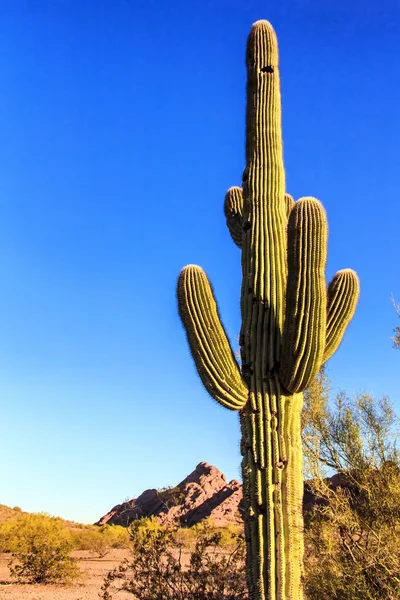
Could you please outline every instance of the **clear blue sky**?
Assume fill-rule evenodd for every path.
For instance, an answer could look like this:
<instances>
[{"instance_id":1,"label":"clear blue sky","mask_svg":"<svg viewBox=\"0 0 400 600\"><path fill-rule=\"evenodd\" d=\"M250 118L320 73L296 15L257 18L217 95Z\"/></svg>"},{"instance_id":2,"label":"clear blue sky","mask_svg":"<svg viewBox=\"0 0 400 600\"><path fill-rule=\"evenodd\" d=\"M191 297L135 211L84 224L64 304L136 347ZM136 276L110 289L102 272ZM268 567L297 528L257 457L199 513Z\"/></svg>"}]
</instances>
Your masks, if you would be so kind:
<instances>
[{"instance_id":1,"label":"clear blue sky","mask_svg":"<svg viewBox=\"0 0 400 600\"><path fill-rule=\"evenodd\" d=\"M274 24L280 41L285 161L288 191L296 197L313 194L325 204L330 225L328 279L340 268L353 267L360 275L362 291L358 311L329 370L335 388L389 395L400 413L400 354L392 349L390 337L397 320L389 298L392 292L400 301L399 229L400 81L400 6L397 0L270 0L4 0L0 2L0 139L0 362L1 432L0 503L86 522L95 521L114 505L146 488L176 484L202 460L214 464L230 478L239 478L239 433L236 415L221 408L206 395L194 369L178 317L175 296L176 279L183 265L194 262L206 269L214 286L224 322L234 344L239 331L240 253L231 241L224 222L222 204L227 187L240 183L244 157L245 44L250 25L262 17Z\"/></svg>"}]
</instances>

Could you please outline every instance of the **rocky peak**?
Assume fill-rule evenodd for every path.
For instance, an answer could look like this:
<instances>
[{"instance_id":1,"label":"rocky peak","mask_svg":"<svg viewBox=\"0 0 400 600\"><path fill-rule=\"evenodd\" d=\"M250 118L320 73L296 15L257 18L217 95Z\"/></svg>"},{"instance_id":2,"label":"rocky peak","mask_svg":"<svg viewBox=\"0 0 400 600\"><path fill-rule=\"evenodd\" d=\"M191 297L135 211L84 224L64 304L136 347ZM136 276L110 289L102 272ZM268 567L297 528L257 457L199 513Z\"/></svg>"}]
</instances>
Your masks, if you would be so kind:
<instances>
[{"instance_id":1,"label":"rocky peak","mask_svg":"<svg viewBox=\"0 0 400 600\"><path fill-rule=\"evenodd\" d=\"M154 489L147 489L137 498L115 506L95 524L114 524L128 526L133 520L143 517L155 516L162 524L178 524L182 526L190 526L208 517L212 519L215 524L223 526L229 523L236 523L240 521L242 494L242 485L238 480L227 481L225 476L215 467L205 462L200 462L193 471L174 488L161 493ZM316 499L306 481L304 487L303 509L306 513L315 505ZM333 488L347 485L342 475L337 474L328 479L329 483Z\"/></svg>"},{"instance_id":2,"label":"rocky peak","mask_svg":"<svg viewBox=\"0 0 400 600\"><path fill-rule=\"evenodd\" d=\"M228 483L225 476L215 467L205 462L200 462L193 471L174 488L175 492L169 496L168 492L160 493L155 489L149 489L143 492L139 497L115 506L95 524L101 525L106 523L127 526L135 519L143 517L155 516L163 524L177 523L184 526L190 526L209 516L217 524L221 525L237 521L238 517L239 504L242 496L241 483L235 480Z\"/></svg>"}]
</instances>

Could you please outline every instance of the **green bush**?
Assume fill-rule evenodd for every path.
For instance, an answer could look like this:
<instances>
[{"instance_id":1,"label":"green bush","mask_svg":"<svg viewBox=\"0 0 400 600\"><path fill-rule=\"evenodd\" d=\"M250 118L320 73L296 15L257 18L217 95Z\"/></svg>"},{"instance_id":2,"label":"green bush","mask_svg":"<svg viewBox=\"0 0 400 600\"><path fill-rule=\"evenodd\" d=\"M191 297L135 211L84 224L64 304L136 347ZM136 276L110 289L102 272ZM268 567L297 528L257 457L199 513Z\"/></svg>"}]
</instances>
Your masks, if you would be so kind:
<instances>
[{"instance_id":1,"label":"green bush","mask_svg":"<svg viewBox=\"0 0 400 600\"><path fill-rule=\"evenodd\" d=\"M232 546L224 551L220 547L221 534L206 522L197 528L194 549L188 553L179 537L180 529L170 529L160 526L156 527L152 521L150 529L146 524L147 519L132 523L133 560L124 560L119 567L108 574L102 587L102 600L111 600L115 594L122 590L131 594L138 600L223 600L247 600L247 592L244 572L244 561L245 545L242 536L232 537Z\"/></svg>"},{"instance_id":2,"label":"green bush","mask_svg":"<svg viewBox=\"0 0 400 600\"><path fill-rule=\"evenodd\" d=\"M100 528L101 532L106 535L110 542L111 548L116 549L122 549L126 548L131 547L131 538L130 533L128 529L122 526L118 525L105 525Z\"/></svg>"},{"instance_id":3,"label":"green bush","mask_svg":"<svg viewBox=\"0 0 400 600\"><path fill-rule=\"evenodd\" d=\"M177 534L182 541L184 545L191 546L196 542L197 538L207 531L207 534L214 534L215 543L221 548L228 547L235 545L237 541L243 533L243 528L236 524L230 523L222 527L215 524L212 519L207 518L189 528L178 529Z\"/></svg>"},{"instance_id":4,"label":"green bush","mask_svg":"<svg viewBox=\"0 0 400 600\"><path fill-rule=\"evenodd\" d=\"M104 525L99 527L97 526L87 527L86 529L78 531L73 534L75 550L86 550L101 558L105 556L111 549L126 548L130 547L130 535L128 530L122 526L110 525Z\"/></svg>"},{"instance_id":5,"label":"green bush","mask_svg":"<svg viewBox=\"0 0 400 600\"><path fill-rule=\"evenodd\" d=\"M166 527L160 524L157 519L153 516L135 520L130 524L129 533L130 537L133 542L134 546L136 546L147 543L148 541L153 539L153 535L157 533L166 531Z\"/></svg>"},{"instance_id":6,"label":"green bush","mask_svg":"<svg viewBox=\"0 0 400 600\"><path fill-rule=\"evenodd\" d=\"M6 522L0 526L0 537L4 550L9 552L13 555L9 564L11 576L30 583L42 583L63 582L71 580L78 575L76 561L70 557L70 553L73 548L73 539L63 520L43 514L24 514L14 520Z\"/></svg>"},{"instance_id":7,"label":"green bush","mask_svg":"<svg viewBox=\"0 0 400 600\"><path fill-rule=\"evenodd\" d=\"M398 421L387 398L377 400L365 394L351 399L341 392L333 403L329 402L329 383L322 373L305 396L303 437L308 474L312 479L310 485L319 502L306 517L305 524L306 557L305 564L305 587L307 600L399 600L400 592L400 455L396 444ZM341 485L333 489L326 478L330 470L341 476Z\"/></svg>"}]
</instances>

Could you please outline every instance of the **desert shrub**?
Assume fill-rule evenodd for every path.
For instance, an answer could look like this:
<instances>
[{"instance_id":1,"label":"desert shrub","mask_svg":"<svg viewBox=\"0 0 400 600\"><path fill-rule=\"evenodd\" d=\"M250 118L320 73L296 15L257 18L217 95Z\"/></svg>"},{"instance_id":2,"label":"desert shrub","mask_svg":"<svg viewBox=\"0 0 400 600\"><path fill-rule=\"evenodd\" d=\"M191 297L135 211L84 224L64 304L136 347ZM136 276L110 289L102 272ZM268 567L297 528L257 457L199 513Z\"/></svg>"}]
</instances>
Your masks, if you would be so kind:
<instances>
[{"instance_id":1,"label":"desert shrub","mask_svg":"<svg viewBox=\"0 0 400 600\"><path fill-rule=\"evenodd\" d=\"M119 567L108 574L102 587L101 599L111 600L121 589L131 594L139 600L219 600L247 600L244 563L244 539L238 535L229 550L222 552L220 548L220 534L206 524L199 528L194 549L187 554L178 535L180 529L169 529L162 527L144 530L139 521L132 523L133 559L124 561Z\"/></svg>"},{"instance_id":2,"label":"desert shrub","mask_svg":"<svg viewBox=\"0 0 400 600\"><path fill-rule=\"evenodd\" d=\"M98 529L96 528L92 528L84 532L81 532L79 536L78 547L81 550L86 550L97 557L102 558L111 550L111 544L108 536Z\"/></svg>"},{"instance_id":3,"label":"desert shrub","mask_svg":"<svg viewBox=\"0 0 400 600\"><path fill-rule=\"evenodd\" d=\"M122 549L127 548L131 546L131 538L129 530L125 527L118 525L103 525L103 531L107 536L110 541L111 548L116 549Z\"/></svg>"},{"instance_id":4,"label":"desert shrub","mask_svg":"<svg viewBox=\"0 0 400 600\"><path fill-rule=\"evenodd\" d=\"M396 445L397 420L388 399L377 400L365 394L352 399L340 392L333 404L329 402L329 384L323 372L305 396L303 437L308 475L313 478L309 483L319 502L307 516L305 523L306 558L305 563L305 587L308 600L397 600L400 596L400 460ZM340 485L334 488L325 477L333 472L340 474Z\"/></svg>"},{"instance_id":5,"label":"desert shrub","mask_svg":"<svg viewBox=\"0 0 400 600\"><path fill-rule=\"evenodd\" d=\"M158 522L158 520L153 516L148 517L144 517L140 519L134 520L131 524L129 528L129 535L135 546L142 544L148 541L153 539L153 534L160 532L164 532L166 529L166 527Z\"/></svg>"},{"instance_id":6,"label":"desert shrub","mask_svg":"<svg viewBox=\"0 0 400 600\"><path fill-rule=\"evenodd\" d=\"M156 490L157 496L161 501L165 508L168 510L172 507L176 506L180 504L184 501L185 497L184 493L183 493L179 487L164 487Z\"/></svg>"},{"instance_id":7,"label":"desert shrub","mask_svg":"<svg viewBox=\"0 0 400 600\"><path fill-rule=\"evenodd\" d=\"M0 551L4 553L10 553L11 551L10 536L10 532L14 525L15 520L10 520L4 522L0 524Z\"/></svg>"},{"instance_id":8,"label":"desert shrub","mask_svg":"<svg viewBox=\"0 0 400 600\"><path fill-rule=\"evenodd\" d=\"M95 526L87 527L86 529L74 532L73 536L74 540L74 548L78 550L86 550L101 558L105 556L111 549L120 548L126 548L130 547L130 535L127 529L121 526L113 525L104 525L99 527Z\"/></svg>"},{"instance_id":9,"label":"desert shrub","mask_svg":"<svg viewBox=\"0 0 400 600\"><path fill-rule=\"evenodd\" d=\"M216 527L216 532L220 533L219 542L220 547L229 547L233 545L238 538L244 534L243 525L242 527L232 523L230 523L222 527Z\"/></svg>"},{"instance_id":10,"label":"desert shrub","mask_svg":"<svg viewBox=\"0 0 400 600\"><path fill-rule=\"evenodd\" d=\"M209 534L216 534L214 539L216 544L221 547L229 547L236 544L236 541L239 539L243 532L243 525L242 527L233 523L229 523L223 526L215 525L212 519L207 518L189 528L181 528L177 533L183 540L187 540L188 545L193 545L199 536L206 532Z\"/></svg>"},{"instance_id":11,"label":"desert shrub","mask_svg":"<svg viewBox=\"0 0 400 600\"><path fill-rule=\"evenodd\" d=\"M71 580L78 575L76 561L68 555L74 547L72 537L64 522L60 519L43 514L24 514L15 520L3 524L0 528L0 535L6 550L12 554L12 558L9 564L12 576L30 583L47 583Z\"/></svg>"}]
</instances>

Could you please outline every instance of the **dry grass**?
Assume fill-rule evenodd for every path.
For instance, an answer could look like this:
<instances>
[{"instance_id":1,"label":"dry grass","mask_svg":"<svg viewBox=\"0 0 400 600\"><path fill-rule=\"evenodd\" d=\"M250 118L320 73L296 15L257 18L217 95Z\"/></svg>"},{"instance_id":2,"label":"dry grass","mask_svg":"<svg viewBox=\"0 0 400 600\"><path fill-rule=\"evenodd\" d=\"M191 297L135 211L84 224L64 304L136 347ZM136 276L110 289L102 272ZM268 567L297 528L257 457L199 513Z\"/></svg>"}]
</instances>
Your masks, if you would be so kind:
<instances>
[{"instance_id":1,"label":"dry grass","mask_svg":"<svg viewBox=\"0 0 400 600\"><path fill-rule=\"evenodd\" d=\"M10 578L8 567L9 555L0 553L0 600L99 600L99 592L105 576L108 572L118 566L124 558L129 558L130 554L129 550L113 550L102 559L94 558L87 552L83 551L71 553L78 559L81 576L78 581L70 585L21 584ZM122 592L117 595L118 600L132 600L132 595Z\"/></svg>"}]
</instances>

